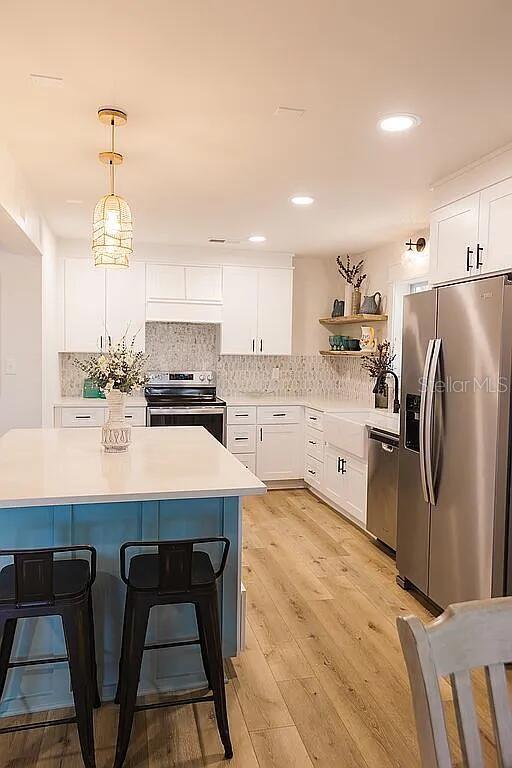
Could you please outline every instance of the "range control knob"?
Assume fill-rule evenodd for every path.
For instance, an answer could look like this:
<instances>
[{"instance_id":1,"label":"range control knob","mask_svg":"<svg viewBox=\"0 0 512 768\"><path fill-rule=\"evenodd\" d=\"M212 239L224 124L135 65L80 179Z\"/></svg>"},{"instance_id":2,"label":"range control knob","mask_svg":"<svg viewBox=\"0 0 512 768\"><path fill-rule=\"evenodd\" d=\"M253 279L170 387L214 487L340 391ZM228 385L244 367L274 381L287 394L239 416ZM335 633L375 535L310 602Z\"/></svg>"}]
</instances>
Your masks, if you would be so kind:
<instances>
[{"instance_id":1,"label":"range control knob","mask_svg":"<svg viewBox=\"0 0 512 768\"><path fill-rule=\"evenodd\" d=\"M210 373L207 377L207 381L210 382L212 381L212 376Z\"/></svg>"},{"instance_id":2,"label":"range control knob","mask_svg":"<svg viewBox=\"0 0 512 768\"><path fill-rule=\"evenodd\" d=\"M202 383L203 382L205 381L205 377L202 373L199 377L199 379Z\"/></svg>"}]
</instances>

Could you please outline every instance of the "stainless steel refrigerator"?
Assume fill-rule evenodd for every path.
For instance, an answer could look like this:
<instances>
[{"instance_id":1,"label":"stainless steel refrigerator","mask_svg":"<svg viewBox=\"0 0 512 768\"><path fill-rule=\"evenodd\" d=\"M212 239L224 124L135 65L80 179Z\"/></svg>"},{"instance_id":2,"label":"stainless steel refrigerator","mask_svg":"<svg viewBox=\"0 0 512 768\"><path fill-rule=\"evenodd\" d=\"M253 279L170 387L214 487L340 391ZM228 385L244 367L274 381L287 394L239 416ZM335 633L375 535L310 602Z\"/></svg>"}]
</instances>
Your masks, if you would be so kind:
<instances>
[{"instance_id":1,"label":"stainless steel refrigerator","mask_svg":"<svg viewBox=\"0 0 512 768\"><path fill-rule=\"evenodd\" d=\"M409 581L441 608L455 602L512 594L509 551L512 538L509 518L511 421L510 417L512 340L512 279L507 276L497 276L442 287L405 297L403 329L397 547L398 582L407 587Z\"/></svg>"}]
</instances>

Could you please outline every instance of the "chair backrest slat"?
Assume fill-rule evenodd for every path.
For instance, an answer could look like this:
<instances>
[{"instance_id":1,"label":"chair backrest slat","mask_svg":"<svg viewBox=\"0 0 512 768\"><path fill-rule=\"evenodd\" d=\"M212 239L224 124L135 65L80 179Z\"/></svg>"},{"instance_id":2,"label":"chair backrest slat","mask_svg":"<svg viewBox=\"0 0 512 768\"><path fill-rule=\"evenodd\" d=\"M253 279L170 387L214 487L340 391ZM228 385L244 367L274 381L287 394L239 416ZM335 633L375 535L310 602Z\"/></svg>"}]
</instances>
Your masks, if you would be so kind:
<instances>
[{"instance_id":1,"label":"chair backrest slat","mask_svg":"<svg viewBox=\"0 0 512 768\"><path fill-rule=\"evenodd\" d=\"M496 743L496 750L500 768L512 768L512 712L504 664L512 662L512 596L452 605L437 619L426 626L415 616L397 618L397 625L410 681L422 763L429 768L449 768L452 764L449 750L447 729L441 700L439 678L449 676L452 684L455 711L465 768L483 768L483 751L471 677L471 670L484 667L486 673L487 687Z\"/></svg>"},{"instance_id":2,"label":"chair backrest slat","mask_svg":"<svg viewBox=\"0 0 512 768\"><path fill-rule=\"evenodd\" d=\"M14 555L15 581L15 600L17 605L50 605L54 603L55 599L53 587L53 552L26 552Z\"/></svg>"},{"instance_id":3,"label":"chair backrest slat","mask_svg":"<svg viewBox=\"0 0 512 768\"><path fill-rule=\"evenodd\" d=\"M158 591L163 594L174 591L189 590L191 586L192 568L193 544L189 542L166 542L159 545L158 549L159 559L159 580Z\"/></svg>"},{"instance_id":4,"label":"chair backrest slat","mask_svg":"<svg viewBox=\"0 0 512 768\"><path fill-rule=\"evenodd\" d=\"M510 708L510 701L504 664L494 664L485 668L490 707L496 742L498 746L498 753L500 760L500 768L512 768L512 714Z\"/></svg>"},{"instance_id":5,"label":"chair backrest slat","mask_svg":"<svg viewBox=\"0 0 512 768\"><path fill-rule=\"evenodd\" d=\"M454 703L458 729L464 764L468 768L484 768L482 748L477 716L475 709L470 671L457 671L450 676L454 697Z\"/></svg>"}]
</instances>

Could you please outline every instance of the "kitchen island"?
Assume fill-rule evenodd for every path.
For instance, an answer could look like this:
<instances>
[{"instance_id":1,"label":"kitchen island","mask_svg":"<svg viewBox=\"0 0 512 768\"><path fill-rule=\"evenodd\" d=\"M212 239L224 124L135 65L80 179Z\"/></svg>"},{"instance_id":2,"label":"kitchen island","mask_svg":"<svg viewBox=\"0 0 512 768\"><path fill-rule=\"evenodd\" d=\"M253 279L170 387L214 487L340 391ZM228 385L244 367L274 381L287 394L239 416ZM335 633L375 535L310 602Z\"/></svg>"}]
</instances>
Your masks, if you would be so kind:
<instances>
[{"instance_id":1,"label":"kitchen island","mask_svg":"<svg viewBox=\"0 0 512 768\"><path fill-rule=\"evenodd\" d=\"M13 430L0 438L0 524L2 549L15 549L90 544L98 550L98 573L93 592L100 692L104 700L114 699L122 628L125 589L119 575L119 547L125 541L191 538L223 535L230 539L231 547L220 591L224 657L234 657L239 650L241 626L241 497L266 492L266 487L202 427L171 427L158 429L142 428L133 430L130 450L123 454L105 454L100 444L101 429L91 428ZM72 705L67 664L10 670L0 712L2 716ZM196 688L204 682L199 650L194 645L146 652L138 692L147 693ZM14 651L18 660L65 654L60 618L19 621ZM190 639L197 635L193 607L186 605L153 609L147 636L150 643Z\"/></svg>"}]
</instances>

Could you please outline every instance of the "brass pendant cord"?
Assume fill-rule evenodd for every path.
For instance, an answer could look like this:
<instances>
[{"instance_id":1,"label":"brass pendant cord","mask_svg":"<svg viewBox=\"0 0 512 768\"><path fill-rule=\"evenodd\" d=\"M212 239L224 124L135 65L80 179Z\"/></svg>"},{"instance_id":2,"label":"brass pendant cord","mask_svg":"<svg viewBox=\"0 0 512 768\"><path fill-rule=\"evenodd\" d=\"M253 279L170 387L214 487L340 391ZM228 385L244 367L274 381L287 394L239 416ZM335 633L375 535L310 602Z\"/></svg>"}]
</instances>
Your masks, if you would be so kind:
<instances>
[{"instance_id":1,"label":"brass pendant cord","mask_svg":"<svg viewBox=\"0 0 512 768\"><path fill-rule=\"evenodd\" d=\"M114 166L113 159L115 148L115 123L113 118L111 121L111 148L112 156L110 159L110 194L113 195L115 194L115 170Z\"/></svg>"}]
</instances>

